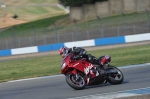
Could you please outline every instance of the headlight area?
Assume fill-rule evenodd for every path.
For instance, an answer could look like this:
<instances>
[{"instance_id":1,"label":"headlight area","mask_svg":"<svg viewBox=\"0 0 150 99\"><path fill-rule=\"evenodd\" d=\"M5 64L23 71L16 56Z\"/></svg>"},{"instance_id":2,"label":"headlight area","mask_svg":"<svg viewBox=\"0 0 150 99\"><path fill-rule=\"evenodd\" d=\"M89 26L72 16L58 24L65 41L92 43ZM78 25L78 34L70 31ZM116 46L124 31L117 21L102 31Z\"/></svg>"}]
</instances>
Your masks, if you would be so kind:
<instances>
[{"instance_id":1,"label":"headlight area","mask_svg":"<svg viewBox=\"0 0 150 99\"><path fill-rule=\"evenodd\" d=\"M66 65L66 63L64 63L61 65L61 69L64 69Z\"/></svg>"}]
</instances>

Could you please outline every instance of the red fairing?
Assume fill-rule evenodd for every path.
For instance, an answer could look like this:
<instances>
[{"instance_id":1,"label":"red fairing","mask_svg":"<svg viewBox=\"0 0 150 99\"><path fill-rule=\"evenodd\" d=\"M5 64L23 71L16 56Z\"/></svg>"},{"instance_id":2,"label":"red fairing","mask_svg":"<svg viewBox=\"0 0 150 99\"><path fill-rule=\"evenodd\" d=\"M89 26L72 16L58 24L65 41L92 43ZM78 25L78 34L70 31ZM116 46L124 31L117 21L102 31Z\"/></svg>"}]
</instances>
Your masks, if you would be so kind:
<instances>
[{"instance_id":1,"label":"red fairing","mask_svg":"<svg viewBox=\"0 0 150 99\"><path fill-rule=\"evenodd\" d=\"M65 75L69 73L76 74L78 70L79 71L81 72L86 76L85 80L87 81L86 83L88 84L89 83L88 80L87 82L89 76L92 78L96 77L96 73L95 72L94 74L92 69L96 69L96 67L90 63L85 59L81 58L83 59L73 60L71 60L72 54L68 54L62 61L61 68L61 73Z\"/></svg>"},{"instance_id":2,"label":"red fairing","mask_svg":"<svg viewBox=\"0 0 150 99\"><path fill-rule=\"evenodd\" d=\"M107 55L106 55L100 58L100 64L102 65L107 63L111 61L111 57Z\"/></svg>"},{"instance_id":3,"label":"red fairing","mask_svg":"<svg viewBox=\"0 0 150 99\"><path fill-rule=\"evenodd\" d=\"M106 63L107 60L104 56L100 61L100 62L102 65Z\"/></svg>"},{"instance_id":4,"label":"red fairing","mask_svg":"<svg viewBox=\"0 0 150 99\"><path fill-rule=\"evenodd\" d=\"M61 72L62 74L66 74L68 71L68 66L72 65L70 64L71 62L70 57L71 59L72 54L68 54L67 56L63 58L61 66Z\"/></svg>"}]
</instances>

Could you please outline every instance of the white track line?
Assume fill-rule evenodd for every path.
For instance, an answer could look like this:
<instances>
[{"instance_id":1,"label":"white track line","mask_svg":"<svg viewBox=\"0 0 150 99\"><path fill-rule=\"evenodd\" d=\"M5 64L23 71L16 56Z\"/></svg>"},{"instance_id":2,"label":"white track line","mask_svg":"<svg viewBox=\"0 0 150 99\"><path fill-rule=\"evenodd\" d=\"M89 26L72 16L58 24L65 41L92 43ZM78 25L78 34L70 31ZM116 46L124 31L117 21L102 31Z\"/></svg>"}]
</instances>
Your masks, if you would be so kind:
<instances>
[{"instance_id":1,"label":"white track line","mask_svg":"<svg viewBox=\"0 0 150 99\"><path fill-rule=\"evenodd\" d=\"M129 90L114 92L100 94L90 95L78 97L70 98L66 98L69 99L112 99L116 98L127 97L136 96L144 94L143 92L145 92L145 94L150 94L150 90L149 92L150 88L150 87L145 87L147 88L142 88ZM141 90L141 93L138 92ZM146 90L148 91L145 91Z\"/></svg>"}]
</instances>

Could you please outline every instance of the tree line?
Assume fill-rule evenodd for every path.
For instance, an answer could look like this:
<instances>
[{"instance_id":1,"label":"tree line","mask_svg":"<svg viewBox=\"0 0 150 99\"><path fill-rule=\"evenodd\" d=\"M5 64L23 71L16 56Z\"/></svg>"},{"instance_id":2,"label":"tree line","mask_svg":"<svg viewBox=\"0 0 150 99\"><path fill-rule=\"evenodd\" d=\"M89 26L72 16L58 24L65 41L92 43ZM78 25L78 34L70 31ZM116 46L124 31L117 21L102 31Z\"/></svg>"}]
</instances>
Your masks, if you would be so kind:
<instances>
[{"instance_id":1,"label":"tree line","mask_svg":"<svg viewBox=\"0 0 150 99\"><path fill-rule=\"evenodd\" d=\"M83 5L84 4L94 4L95 2L99 2L108 1L106 0L58 0L59 4L61 4L66 7L67 6L74 7L78 7Z\"/></svg>"}]
</instances>

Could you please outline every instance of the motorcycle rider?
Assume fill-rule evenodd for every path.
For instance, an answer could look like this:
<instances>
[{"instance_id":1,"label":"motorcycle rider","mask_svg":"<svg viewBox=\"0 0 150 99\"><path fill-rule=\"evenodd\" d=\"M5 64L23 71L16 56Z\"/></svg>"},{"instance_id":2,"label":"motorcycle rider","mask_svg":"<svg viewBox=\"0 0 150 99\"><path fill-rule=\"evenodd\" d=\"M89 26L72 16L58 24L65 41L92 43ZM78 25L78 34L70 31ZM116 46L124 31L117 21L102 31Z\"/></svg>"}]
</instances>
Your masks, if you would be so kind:
<instances>
[{"instance_id":1,"label":"motorcycle rider","mask_svg":"<svg viewBox=\"0 0 150 99\"><path fill-rule=\"evenodd\" d=\"M97 58L93 56L90 54L86 54L87 51L84 49L79 47L75 47L69 48L65 46L64 46L59 49L59 53L62 57L63 59L67 54L72 53L73 53L73 57L70 59L75 60L81 57L84 58L86 58L89 62L93 64L94 62L94 64L98 64L98 62Z\"/></svg>"},{"instance_id":2,"label":"motorcycle rider","mask_svg":"<svg viewBox=\"0 0 150 99\"><path fill-rule=\"evenodd\" d=\"M64 46L59 49L59 53L62 57L63 58L70 53L73 53L73 55L71 59L74 60L76 60L81 57L86 59L87 60L92 64L96 64L95 65L100 73L100 74L104 74L104 73L100 68L101 64L99 63L99 59L98 59L94 56L93 56L90 54L86 54L87 51L84 49L79 47L75 47L69 48L65 46ZM92 71L96 73L96 70Z\"/></svg>"}]
</instances>

